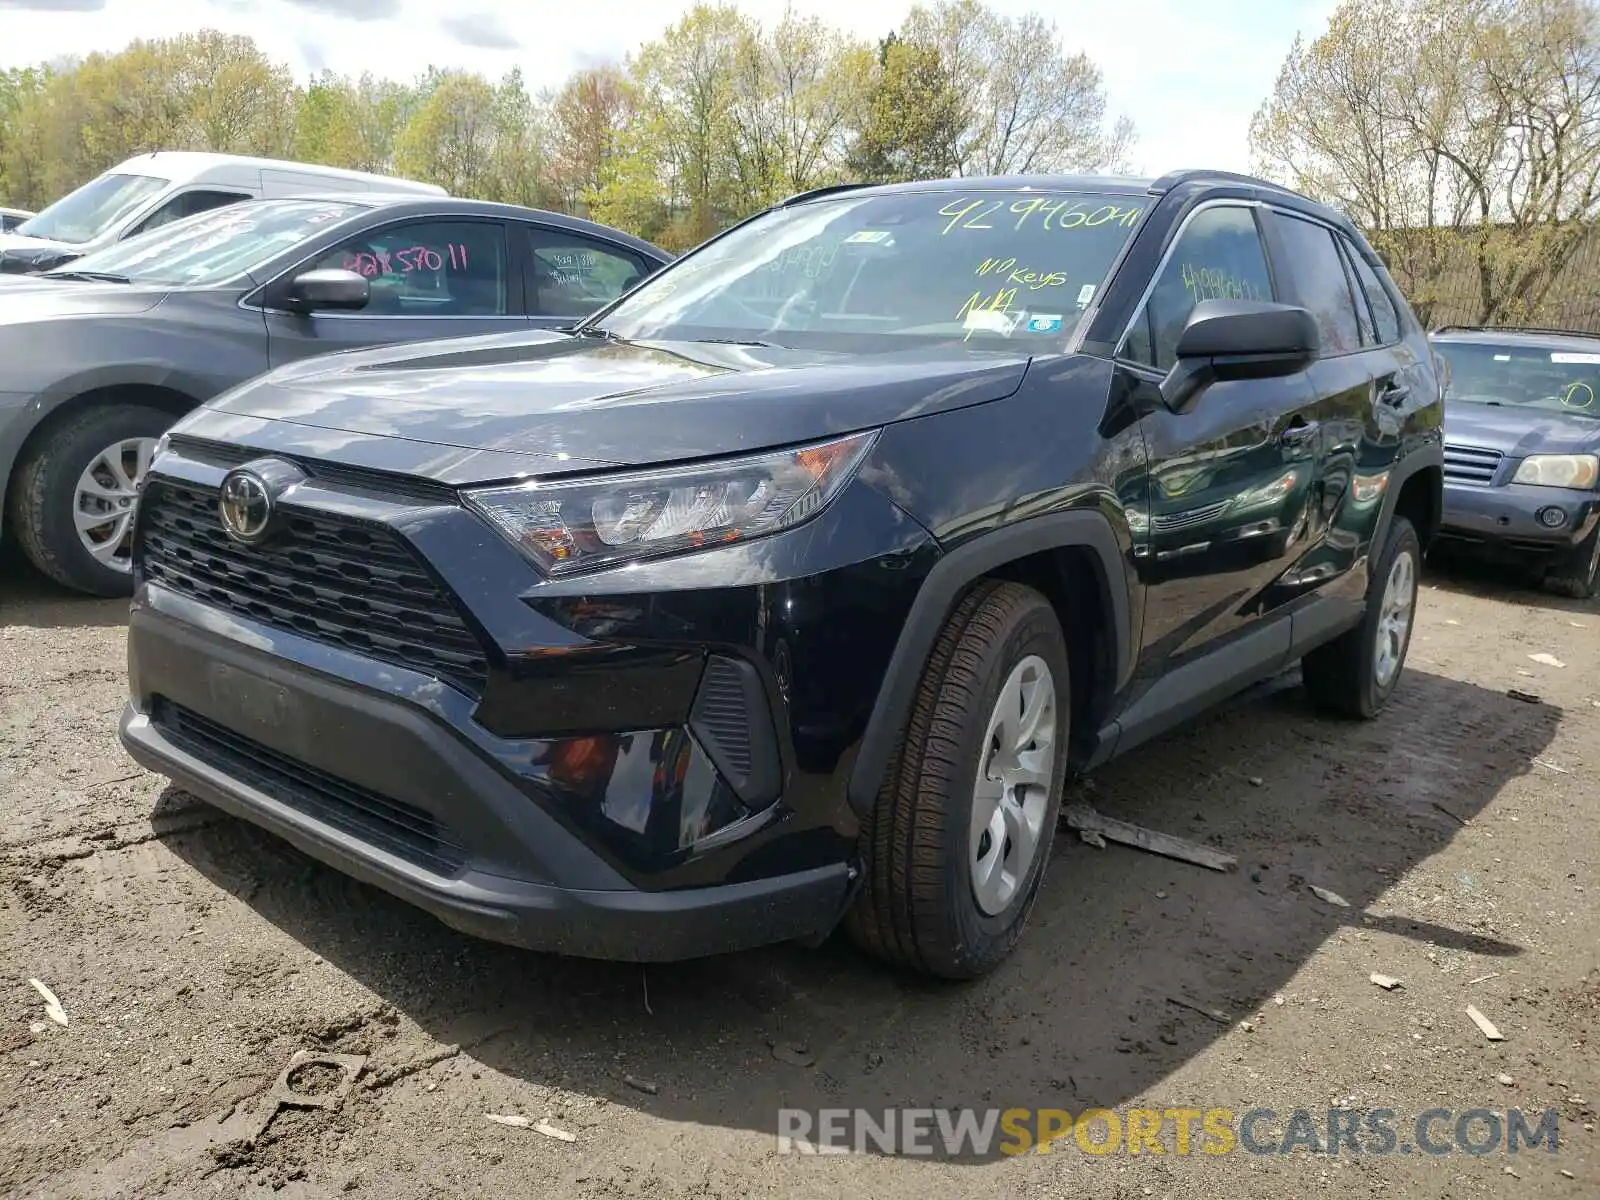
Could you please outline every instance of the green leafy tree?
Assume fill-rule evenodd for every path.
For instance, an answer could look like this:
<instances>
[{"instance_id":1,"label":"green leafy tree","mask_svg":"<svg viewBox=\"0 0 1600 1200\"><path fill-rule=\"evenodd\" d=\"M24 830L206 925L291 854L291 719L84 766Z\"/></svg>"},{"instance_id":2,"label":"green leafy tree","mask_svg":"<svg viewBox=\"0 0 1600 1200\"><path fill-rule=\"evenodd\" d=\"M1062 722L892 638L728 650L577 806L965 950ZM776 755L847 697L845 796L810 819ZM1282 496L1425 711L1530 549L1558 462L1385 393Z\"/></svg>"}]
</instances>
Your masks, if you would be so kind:
<instances>
[{"instance_id":1,"label":"green leafy tree","mask_svg":"<svg viewBox=\"0 0 1600 1200\"><path fill-rule=\"evenodd\" d=\"M966 119L964 102L937 46L908 42L891 33L880 46L879 63L865 107L865 117L850 153L851 174L868 181L901 181L957 174L959 167L959 138Z\"/></svg>"},{"instance_id":2,"label":"green leafy tree","mask_svg":"<svg viewBox=\"0 0 1600 1200\"><path fill-rule=\"evenodd\" d=\"M496 156L499 117L495 87L479 75L454 71L435 78L427 95L396 138L396 166L401 175L439 184L454 195L484 197L490 193L496 180Z\"/></svg>"},{"instance_id":3,"label":"green leafy tree","mask_svg":"<svg viewBox=\"0 0 1600 1200\"><path fill-rule=\"evenodd\" d=\"M550 133L550 175L557 203L571 212L592 208L609 176L627 127L635 119L636 99L631 83L620 68L611 66L582 70L573 75L551 101L549 117Z\"/></svg>"}]
</instances>

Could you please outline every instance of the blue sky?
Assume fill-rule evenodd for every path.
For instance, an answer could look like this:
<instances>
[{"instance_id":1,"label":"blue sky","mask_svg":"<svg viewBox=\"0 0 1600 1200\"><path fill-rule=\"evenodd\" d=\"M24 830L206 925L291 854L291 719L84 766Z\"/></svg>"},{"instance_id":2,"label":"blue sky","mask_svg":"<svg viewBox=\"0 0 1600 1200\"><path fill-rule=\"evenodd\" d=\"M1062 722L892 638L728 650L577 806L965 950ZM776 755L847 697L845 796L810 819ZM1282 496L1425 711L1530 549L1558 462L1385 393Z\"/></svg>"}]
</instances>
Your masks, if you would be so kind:
<instances>
[{"instance_id":1,"label":"blue sky","mask_svg":"<svg viewBox=\"0 0 1600 1200\"><path fill-rule=\"evenodd\" d=\"M534 88L559 82L573 67L619 57L678 18L684 6L661 0L605 0L603 5L571 4L550 0L195 0L161 6L150 0L0 0L0 67L66 54L115 49L136 37L166 36L207 26L252 35L265 50L304 75L321 68L409 78L431 65L470 68L493 76L519 65ZM1183 165L1248 170L1247 128L1251 115L1268 92L1295 33L1320 34L1334 7L1334 0L1189 0L989 0L1005 12L1037 11L1057 24L1068 47L1086 50L1103 69L1113 110L1132 117L1139 129L1134 166L1152 174ZM900 24L909 0L788 0L795 9L873 39ZM743 0L738 6L764 22L779 19L787 0Z\"/></svg>"}]
</instances>

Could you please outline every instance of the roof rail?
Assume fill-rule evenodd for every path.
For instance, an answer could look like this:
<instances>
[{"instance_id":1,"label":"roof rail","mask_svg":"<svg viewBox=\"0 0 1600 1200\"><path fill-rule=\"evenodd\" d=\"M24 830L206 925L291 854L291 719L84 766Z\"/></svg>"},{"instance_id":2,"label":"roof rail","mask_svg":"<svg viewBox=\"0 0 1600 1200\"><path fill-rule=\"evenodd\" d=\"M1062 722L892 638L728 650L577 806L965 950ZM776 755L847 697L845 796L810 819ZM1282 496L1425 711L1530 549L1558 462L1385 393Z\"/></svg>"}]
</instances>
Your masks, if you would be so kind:
<instances>
[{"instance_id":1,"label":"roof rail","mask_svg":"<svg viewBox=\"0 0 1600 1200\"><path fill-rule=\"evenodd\" d=\"M782 208L827 195L878 185L870 182L851 182L818 187L794 194L779 202L773 207Z\"/></svg>"},{"instance_id":2,"label":"roof rail","mask_svg":"<svg viewBox=\"0 0 1600 1200\"><path fill-rule=\"evenodd\" d=\"M1166 174L1154 181L1149 188L1150 193L1163 194L1183 183L1198 180L1203 180L1251 185L1273 191L1293 194L1291 189L1264 179L1239 173L1204 169L1181 169Z\"/></svg>"},{"instance_id":3,"label":"roof rail","mask_svg":"<svg viewBox=\"0 0 1600 1200\"><path fill-rule=\"evenodd\" d=\"M1462 332L1508 333L1591 338L1600 338L1600 331L1509 325L1459 325L1453 324L1436 327L1429 333Z\"/></svg>"}]
</instances>

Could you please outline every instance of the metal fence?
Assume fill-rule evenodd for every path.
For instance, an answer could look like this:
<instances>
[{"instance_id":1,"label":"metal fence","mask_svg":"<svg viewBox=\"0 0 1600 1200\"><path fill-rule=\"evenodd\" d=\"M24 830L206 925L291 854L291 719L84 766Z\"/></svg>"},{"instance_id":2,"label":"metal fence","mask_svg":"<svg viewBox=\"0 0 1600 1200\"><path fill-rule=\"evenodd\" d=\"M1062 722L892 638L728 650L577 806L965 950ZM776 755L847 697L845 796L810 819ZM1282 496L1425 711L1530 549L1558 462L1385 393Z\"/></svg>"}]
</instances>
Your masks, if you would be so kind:
<instances>
[{"instance_id":1,"label":"metal fence","mask_svg":"<svg viewBox=\"0 0 1600 1200\"><path fill-rule=\"evenodd\" d=\"M1419 231L1409 239L1403 235L1371 238L1389 264L1393 275L1426 326L1491 324L1524 325L1600 333L1600 228L1591 227L1562 268L1538 282L1550 284L1536 303L1513 305L1496 319L1484 322L1482 293L1475 256L1475 238L1471 232Z\"/></svg>"}]
</instances>

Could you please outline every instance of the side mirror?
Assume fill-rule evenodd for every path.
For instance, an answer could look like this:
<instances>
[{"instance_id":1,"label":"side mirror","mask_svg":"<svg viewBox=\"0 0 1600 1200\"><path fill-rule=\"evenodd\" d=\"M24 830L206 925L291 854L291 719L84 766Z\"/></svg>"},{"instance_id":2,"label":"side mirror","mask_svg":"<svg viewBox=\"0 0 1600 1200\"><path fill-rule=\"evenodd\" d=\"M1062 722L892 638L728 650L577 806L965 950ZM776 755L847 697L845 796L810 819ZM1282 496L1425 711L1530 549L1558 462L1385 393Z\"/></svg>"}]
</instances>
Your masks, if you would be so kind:
<instances>
[{"instance_id":1,"label":"side mirror","mask_svg":"<svg viewBox=\"0 0 1600 1200\"><path fill-rule=\"evenodd\" d=\"M1282 377L1302 371L1318 356L1321 336L1314 317L1305 308L1268 302L1217 299L1199 302L1193 309L1176 346L1177 362L1159 387L1164 405L1175 413L1187 411L1206 387L1217 381Z\"/></svg>"},{"instance_id":2,"label":"side mirror","mask_svg":"<svg viewBox=\"0 0 1600 1200\"><path fill-rule=\"evenodd\" d=\"M358 273L343 269L331 268L308 271L296 276L290 284L288 298L290 304L296 311L309 312L324 310L358 310L366 307L370 299L370 285L367 279Z\"/></svg>"}]
</instances>

